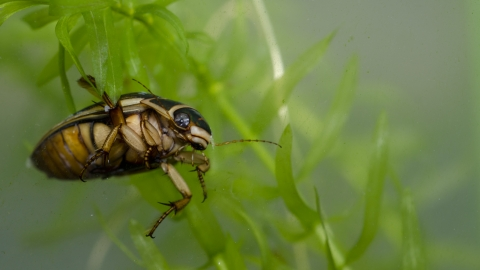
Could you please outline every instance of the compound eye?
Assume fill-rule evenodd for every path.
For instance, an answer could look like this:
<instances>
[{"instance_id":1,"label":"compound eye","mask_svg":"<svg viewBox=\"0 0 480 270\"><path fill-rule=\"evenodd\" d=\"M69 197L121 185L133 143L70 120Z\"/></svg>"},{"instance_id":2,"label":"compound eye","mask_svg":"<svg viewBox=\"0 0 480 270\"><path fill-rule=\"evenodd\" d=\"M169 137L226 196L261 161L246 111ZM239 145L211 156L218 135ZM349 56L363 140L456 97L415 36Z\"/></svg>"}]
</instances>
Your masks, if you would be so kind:
<instances>
[{"instance_id":1,"label":"compound eye","mask_svg":"<svg viewBox=\"0 0 480 270\"><path fill-rule=\"evenodd\" d=\"M179 113L175 115L174 120L177 125L182 128L187 128L190 122L190 120L189 116L185 113Z\"/></svg>"}]
</instances>

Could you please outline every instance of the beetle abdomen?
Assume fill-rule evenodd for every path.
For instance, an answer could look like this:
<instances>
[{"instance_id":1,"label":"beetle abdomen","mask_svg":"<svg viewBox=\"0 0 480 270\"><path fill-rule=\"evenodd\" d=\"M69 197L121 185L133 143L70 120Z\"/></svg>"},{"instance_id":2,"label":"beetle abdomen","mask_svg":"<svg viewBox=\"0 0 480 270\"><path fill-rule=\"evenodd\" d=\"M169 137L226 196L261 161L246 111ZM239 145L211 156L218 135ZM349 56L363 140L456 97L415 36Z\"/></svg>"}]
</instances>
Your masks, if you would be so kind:
<instances>
[{"instance_id":1,"label":"beetle abdomen","mask_svg":"<svg viewBox=\"0 0 480 270\"><path fill-rule=\"evenodd\" d=\"M59 130L47 138L37 146L31 157L32 162L38 168L46 173L50 177L61 179L79 179L82 170L89 159L95 153L96 149L101 148L106 138L112 129L105 124L97 122L87 122L73 125ZM102 157L98 159L85 171L83 178L85 179L101 177L106 173L115 169L120 165L123 156L128 147L124 143L116 142L112 147L111 152L106 165Z\"/></svg>"}]
</instances>

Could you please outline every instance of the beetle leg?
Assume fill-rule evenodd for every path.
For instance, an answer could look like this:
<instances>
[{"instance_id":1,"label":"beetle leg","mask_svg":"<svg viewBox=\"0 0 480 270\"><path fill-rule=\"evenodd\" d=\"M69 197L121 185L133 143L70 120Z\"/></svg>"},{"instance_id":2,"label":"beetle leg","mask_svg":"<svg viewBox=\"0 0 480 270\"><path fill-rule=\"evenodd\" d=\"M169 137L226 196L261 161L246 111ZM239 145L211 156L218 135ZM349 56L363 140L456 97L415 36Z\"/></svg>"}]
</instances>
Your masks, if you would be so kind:
<instances>
[{"instance_id":1,"label":"beetle leg","mask_svg":"<svg viewBox=\"0 0 480 270\"><path fill-rule=\"evenodd\" d=\"M147 147L144 141L143 140L133 129L126 125L120 125L120 132L122 133L122 137L127 144L128 146L132 148L139 153L143 153L147 151Z\"/></svg>"},{"instance_id":2,"label":"beetle leg","mask_svg":"<svg viewBox=\"0 0 480 270\"><path fill-rule=\"evenodd\" d=\"M103 155L104 155L104 165L107 158L108 160L108 155L115 140L121 125L119 125L112 129L105 139L104 144L103 142L102 148L96 150L96 152L85 164L79 176L81 181L86 182L83 180L83 176L87 168L98 158Z\"/></svg>"},{"instance_id":3,"label":"beetle leg","mask_svg":"<svg viewBox=\"0 0 480 270\"><path fill-rule=\"evenodd\" d=\"M144 119L143 121L142 119L141 127L142 133L148 145L160 145L162 141L161 136L158 131L151 123Z\"/></svg>"},{"instance_id":4,"label":"beetle leg","mask_svg":"<svg viewBox=\"0 0 480 270\"><path fill-rule=\"evenodd\" d=\"M192 196L188 186L182 177L175 168L170 164L164 162L160 164L164 172L168 175L179 192L182 194L183 198L174 202L164 203L160 203L171 207L167 211L163 213L161 217L158 219L149 232L146 236L153 238L153 234L162 221L173 211L176 213L184 208L189 202Z\"/></svg>"},{"instance_id":5,"label":"beetle leg","mask_svg":"<svg viewBox=\"0 0 480 270\"><path fill-rule=\"evenodd\" d=\"M207 192L205 183L203 175L209 170L209 160L202 152L201 154L193 152L185 151L187 152L180 152L178 153L174 156L175 160L179 161L183 163L189 163L193 166L195 166L196 164L195 170L197 173L198 178L202 187L203 193L204 198L202 202L206 200L207 196Z\"/></svg>"},{"instance_id":6,"label":"beetle leg","mask_svg":"<svg viewBox=\"0 0 480 270\"><path fill-rule=\"evenodd\" d=\"M145 153L144 160L145 166L148 168L146 169L151 169L149 161L149 157L152 150L153 150L153 146L152 147L151 145Z\"/></svg>"},{"instance_id":7,"label":"beetle leg","mask_svg":"<svg viewBox=\"0 0 480 270\"><path fill-rule=\"evenodd\" d=\"M203 193L203 197L202 204L207 198L207 194L206 187L203 176L205 173L200 170L198 166L197 166L195 170L197 171L197 175L201 185Z\"/></svg>"}]
</instances>

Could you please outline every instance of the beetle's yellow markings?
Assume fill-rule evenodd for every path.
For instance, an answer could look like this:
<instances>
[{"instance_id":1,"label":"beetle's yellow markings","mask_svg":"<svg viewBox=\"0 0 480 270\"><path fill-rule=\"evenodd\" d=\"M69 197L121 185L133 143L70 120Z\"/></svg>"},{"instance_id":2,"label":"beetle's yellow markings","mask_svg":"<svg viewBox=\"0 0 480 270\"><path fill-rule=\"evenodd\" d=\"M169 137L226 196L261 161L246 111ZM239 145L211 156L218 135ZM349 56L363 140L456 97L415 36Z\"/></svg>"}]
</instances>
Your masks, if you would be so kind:
<instances>
[{"instance_id":1,"label":"beetle's yellow markings","mask_svg":"<svg viewBox=\"0 0 480 270\"><path fill-rule=\"evenodd\" d=\"M52 136L46 145L46 153L47 151L49 157L53 162L53 166L52 166L54 170L52 171L55 176L59 175L66 179L71 178L77 177L71 173L70 170L69 165L68 167L59 155L56 148L60 146L55 145L54 139L57 135L57 134L53 136ZM48 161L47 164L49 163Z\"/></svg>"},{"instance_id":2,"label":"beetle's yellow markings","mask_svg":"<svg viewBox=\"0 0 480 270\"><path fill-rule=\"evenodd\" d=\"M141 118L139 114L135 114L130 116L125 119L126 122L128 127L132 129L138 136L140 136L142 135L141 126L140 127L141 122Z\"/></svg>"},{"instance_id":3,"label":"beetle's yellow markings","mask_svg":"<svg viewBox=\"0 0 480 270\"><path fill-rule=\"evenodd\" d=\"M76 176L77 175L81 172L81 168L84 166L78 162L69 150L70 149L66 149L64 139L63 141L62 133L58 132L53 136L51 140L55 147L56 151L66 168L69 168L69 172L73 172Z\"/></svg>"},{"instance_id":4,"label":"beetle's yellow markings","mask_svg":"<svg viewBox=\"0 0 480 270\"><path fill-rule=\"evenodd\" d=\"M46 143L42 145L42 151L39 151L39 152L35 159L38 163L38 167L45 171L47 171L48 176L51 177L55 177L55 172L59 171L58 170L53 162L52 162L47 153L47 146L48 142L46 142Z\"/></svg>"},{"instance_id":5,"label":"beetle's yellow markings","mask_svg":"<svg viewBox=\"0 0 480 270\"><path fill-rule=\"evenodd\" d=\"M96 123L93 128L94 140L96 146L97 144L97 148L100 148L104 143L108 135L110 134L111 130L108 126L102 123Z\"/></svg>"},{"instance_id":6,"label":"beetle's yellow markings","mask_svg":"<svg viewBox=\"0 0 480 270\"><path fill-rule=\"evenodd\" d=\"M96 149L94 147L91 135L91 126L95 124L92 123L83 123L79 125L80 135L83 139L83 141L87 148L90 155L94 153Z\"/></svg>"},{"instance_id":7,"label":"beetle's yellow markings","mask_svg":"<svg viewBox=\"0 0 480 270\"><path fill-rule=\"evenodd\" d=\"M157 112L162 116L168 119L170 119L171 118L167 110L164 108L154 103L153 103L151 99L145 99L140 102L148 106L153 109Z\"/></svg>"},{"instance_id":8,"label":"beetle's yellow markings","mask_svg":"<svg viewBox=\"0 0 480 270\"><path fill-rule=\"evenodd\" d=\"M131 148L129 148L125 155L125 159L134 164L137 164L144 163L144 158L141 157L137 151Z\"/></svg>"},{"instance_id":9,"label":"beetle's yellow markings","mask_svg":"<svg viewBox=\"0 0 480 270\"><path fill-rule=\"evenodd\" d=\"M111 130L108 126L102 123L96 123L94 124L93 125L92 131L93 137L93 142L96 147L95 151L102 148L103 145L105 141L109 134L110 134ZM93 163L99 166L103 166L104 164L104 159L102 158L97 158L96 161L94 159Z\"/></svg>"},{"instance_id":10,"label":"beetle's yellow markings","mask_svg":"<svg viewBox=\"0 0 480 270\"><path fill-rule=\"evenodd\" d=\"M147 146L145 144L144 140L132 129L126 125L122 125L121 128L121 133L123 134L123 138L126 143L133 149L139 153L143 153L147 150Z\"/></svg>"},{"instance_id":11,"label":"beetle's yellow markings","mask_svg":"<svg viewBox=\"0 0 480 270\"><path fill-rule=\"evenodd\" d=\"M161 145L162 141L161 136L158 131L158 128L157 128L151 124L148 120L146 120L142 122L142 129L144 137L148 145Z\"/></svg>"},{"instance_id":12,"label":"beetle's yellow markings","mask_svg":"<svg viewBox=\"0 0 480 270\"><path fill-rule=\"evenodd\" d=\"M80 131L77 125L70 127L62 131L62 135L66 145L68 149L69 149L73 156L79 164L83 167L83 165L88 158L89 157L89 153L87 148L83 142L83 141L80 135Z\"/></svg>"},{"instance_id":13,"label":"beetle's yellow markings","mask_svg":"<svg viewBox=\"0 0 480 270\"><path fill-rule=\"evenodd\" d=\"M112 146L112 147L109 153L109 159L110 163L113 163L122 158L123 158L124 153L127 151L128 147L129 146L122 142L124 141L116 140ZM113 165L111 164L110 164L108 165Z\"/></svg>"}]
</instances>

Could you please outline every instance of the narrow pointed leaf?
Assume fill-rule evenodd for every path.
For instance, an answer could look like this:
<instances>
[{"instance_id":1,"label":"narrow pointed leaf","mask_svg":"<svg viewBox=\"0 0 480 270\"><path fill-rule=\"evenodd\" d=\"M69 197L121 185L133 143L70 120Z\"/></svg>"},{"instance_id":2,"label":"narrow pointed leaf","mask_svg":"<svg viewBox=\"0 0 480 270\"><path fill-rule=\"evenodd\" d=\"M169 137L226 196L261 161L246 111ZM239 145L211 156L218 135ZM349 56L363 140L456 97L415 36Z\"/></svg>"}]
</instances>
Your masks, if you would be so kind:
<instances>
[{"instance_id":1,"label":"narrow pointed leaf","mask_svg":"<svg viewBox=\"0 0 480 270\"><path fill-rule=\"evenodd\" d=\"M55 29L57 37L59 41L63 47L69 54L75 65L76 65L77 69L84 79L85 78L89 82L83 68L73 47L71 43L69 32L73 24L72 21L76 21L77 15L69 16L68 15L60 18L57 24ZM96 91L92 89L95 89L92 84L92 88L87 90L93 95L100 99L101 93L98 92L98 88ZM58 68L58 63L57 66Z\"/></svg>"},{"instance_id":2,"label":"narrow pointed leaf","mask_svg":"<svg viewBox=\"0 0 480 270\"><path fill-rule=\"evenodd\" d=\"M297 190L293 176L291 160L292 144L292 131L290 125L287 125L283 133L279 142L282 148L278 149L277 152L275 162L275 171L277 183L281 196L289 211L298 218L302 225L306 228L311 228L321 222L320 221L318 214L304 202Z\"/></svg>"},{"instance_id":3,"label":"narrow pointed leaf","mask_svg":"<svg viewBox=\"0 0 480 270\"><path fill-rule=\"evenodd\" d=\"M319 195L317 190L315 187L315 195L317 211L319 216L322 221L322 225L321 226L325 234L325 241L323 249L325 250L327 259L327 264L328 270L335 270L337 269L333 255L331 245L326 227L327 226L325 220L324 215L322 212Z\"/></svg>"},{"instance_id":4,"label":"narrow pointed leaf","mask_svg":"<svg viewBox=\"0 0 480 270\"><path fill-rule=\"evenodd\" d=\"M192 40L198 41L203 43L207 45L214 45L215 41L214 40L211 36L204 32L187 32L186 34L186 38Z\"/></svg>"},{"instance_id":5,"label":"narrow pointed leaf","mask_svg":"<svg viewBox=\"0 0 480 270\"><path fill-rule=\"evenodd\" d=\"M188 66L188 61L187 57L188 45L183 28L180 21L175 16L175 19L170 18L173 23L166 19L169 15L165 15L170 12L161 6L153 4L151 4L136 7L135 16L153 15L162 19L160 20L156 20L146 25L147 28L154 37L162 40L161 45L165 47L165 50L173 52L176 57L178 57L179 65ZM178 44L177 40L181 40L181 44ZM171 27L176 31L172 32ZM168 11L166 13L162 10ZM171 14L172 16L176 15Z\"/></svg>"},{"instance_id":6,"label":"narrow pointed leaf","mask_svg":"<svg viewBox=\"0 0 480 270\"><path fill-rule=\"evenodd\" d=\"M388 163L388 127L386 114L382 113L379 118L376 128L376 133L374 137L374 147L369 168L368 179L365 195L365 202L364 221L361 234L358 240L348 254L346 260L346 264L350 263L362 256L373 240L378 230L378 222L380 213L384 182L386 175Z\"/></svg>"},{"instance_id":7,"label":"narrow pointed leaf","mask_svg":"<svg viewBox=\"0 0 480 270\"><path fill-rule=\"evenodd\" d=\"M233 22L234 26L230 35L227 47L224 49L228 52L226 55L226 63L221 67L221 71L217 78L222 81L226 81L235 74L239 72L238 69L241 62L245 60L245 55L248 49L247 49L249 40L248 36L249 34L248 30L249 26L245 15L246 11L245 3L242 1L235 1L235 18Z\"/></svg>"},{"instance_id":8,"label":"narrow pointed leaf","mask_svg":"<svg viewBox=\"0 0 480 270\"><path fill-rule=\"evenodd\" d=\"M328 48L336 32L332 32L329 36L315 44L304 53L287 69L282 77L273 82L272 86L268 90L263 100L259 109L257 110L255 119L259 119L254 124L252 130L263 131L275 116L281 107L283 105L287 102L294 88L301 79L302 79L310 72L323 56Z\"/></svg>"},{"instance_id":9,"label":"narrow pointed leaf","mask_svg":"<svg viewBox=\"0 0 480 270\"><path fill-rule=\"evenodd\" d=\"M174 14L164 7L161 6L156 4L149 4L139 8L144 11L148 10L148 14L149 13L158 17L164 20L171 26L172 26L178 36L184 47L184 52L187 53L188 51L188 46L189 46L187 41L185 31L181 22L179 18Z\"/></svg>"},{"instance_id":10,"label":"narrow pointed leaf","mask_svg":"<svg viewBox=\"0 0 480 270\"><path fill-rule=\"evenodd\" d=\"M222 91L222 92L216 95L216 103L222 112L229 120L241 134L243 138L254 138L256 137L253 131L248 124L248 123L241 115ZM265 147L259 144L252 144L251 146L260 159L267 167L271 172L274 172L274 163L272 159L270 154L266 151Z\"/></svg>"},{"instance_id":11,"label":"narrow pointed leaf","mask_svg":"<svg viewBox=\"0 0 480 270\"><path fill-rule=\"evenodd\" d=\"M78 58L78 56L73 47L71 42L69 33L70 29L70 16L62 16L58 21L55 29L58 40L69 54L82 76L86 74L85 73L83 68Z\"/></svg>"},{"instance_id":12,"label":"narrow pointed leaf","mask_svg":"<svg viewBox=\"0 0 480 270\"><path fill-rule=\"evenodd\" d=\"M58 64L59 74L61 81L62 88L68 108L72 114L76 112L77 111L74 103L70 88L70 85L67 78L65 64L65 50L61 43L59 43L59 50L58 54L59 56L58 60L59 60Z\"/></svg>"},{"instance_id":13,"label":"narrow pointed leaf","mask_svg":"<svg viewBox=\"0 0 480 270\"><path fill-rule=\"evenodd\" d=\"M135 220L131 220L129 228L132 240L141 257L143 261L143 265L145 265L147 269L169 269L169 268L165 259L158 249L154 240L149 237L145 237L145 229Z\"/></svg>"},{"instance_id":14,"label":"narrow pointed leaf","mask_svg":"<svg viewBox=\"0 0 480 270\"><path fill-rule=\"evenodd\" d=\"M128 73L131 77L136 79L148 86L148 77L145 69L139 54L137 45L135 41L135 37L133 31L133 20L130 18L125 18L125 29L123 37L122 48L122 53L124 64Z\"/></svg>"},{"instance_id":15,"label":"narrow pointed leaf","mask_svg":"<svg viewBox=\"0 0 480 270\"><path fill-rule=\"evenodd\" d=\"M335 94L334 100L329 110L326 118L324 127L319 137L311 148L304 162L299 174L299 181L307 176L330 150L335 142L348 117L351 108L357 82L358 74L358 57L355 56L351 58L345 70L343 77Z\"/></svg>"},{"instance_id":16,"label":"narrow pointed leaf","mask_svg":"<svg viewBox=\"0 0 480 270\"><path fill-rule=\"evenodd\" d=\"M421 238L419 225L416 211L412 196L411 191L407 189L402 193L402 213L403 249L402 247L403 259L402 261L404 270L420 270L427 269L426 264L426 256L422 240Z\"/></svg>"},{"instance_id":17,"label":"narrow pointed leaf","mask_svg":"<svg viewBox=\"0 0 480 270\"><path fill-rule=\"evenodd\" d=\"M14 2L9 2L1 4L0 5L0 26L11 16L17 12L18 12L24 9L37 5L43 4L45 3L33 1L16 1Z\"/></svg>"},{"instance_id":18,"label":"narrow pointed leaf","mask_svg":"<svg viewBox=\"0 0 480 270\"><path fill-rule=\"evenodd\" d=\"M111 241L114 242L117 247L132 261L136 263L140 266L144 266L141 263L140 259L135 256L129 249L126 245L121 242L121 241L115 234L111 228L107 223L104 216L100 210L96 207L94 209L97 217L104 231L108 236Z\"/></svg>"},{"instance_id":19,"label":"narrow pointed leaf","mask_svg":"<svg viewBox=\"0 0 480 270\"><path fill-rule=\"evenodd\" d=\"M228 198L222 198L220 205L227 214L232 214L240 217L246 224L253 234L257 242L261 255L262 265L262 269L273 269L272 261L273 256L264 233L256 222L250 218L244 210L243 210L241 205L238 205Z\"/></svg>"},{"instance_id":20,"label":"narrow pointed leaf","mask_svg":"<svg viewBox=\"0 0 480 270\"><path fill-rule=\"evenodd\" d=\"M120 57L120 43L115 32L111 11L111 10L107 8L105 9L88 11L83 13L83 17L89 34L89 41L92 54L93 74L96 79L97 87L100 93L107 92L115 103L122 90L123 84L122 75L122 67Z\"/></svg>"},{"instance_id":21,"label":"narrow pointed leaf","mask_svg":"<svg viewBox=\"0 0 480 270\"><path fill-rule=\"evenodd\" d=\"M47 83L59 75L58 65L59 57L58 53L52 57L47 64L42 70L37 80L37 85L41 86ZM63 45L67 42L71 44L72 46L71 50L77 55L84 49L87 43L88 39L87 40L86 29L84 25L75 30L70 37L69 35L69 40L60 41ZM70 57L65 57L65 69L69 70L74 63L72 59L72 52L68 51ZM66 38L67 36L63 37Z\"/></svg>"}]
</instances>

